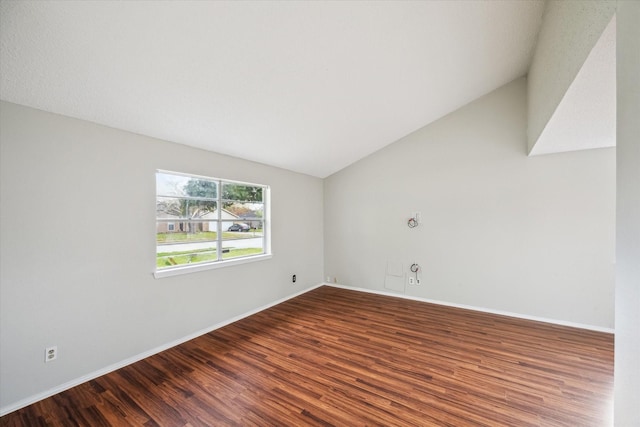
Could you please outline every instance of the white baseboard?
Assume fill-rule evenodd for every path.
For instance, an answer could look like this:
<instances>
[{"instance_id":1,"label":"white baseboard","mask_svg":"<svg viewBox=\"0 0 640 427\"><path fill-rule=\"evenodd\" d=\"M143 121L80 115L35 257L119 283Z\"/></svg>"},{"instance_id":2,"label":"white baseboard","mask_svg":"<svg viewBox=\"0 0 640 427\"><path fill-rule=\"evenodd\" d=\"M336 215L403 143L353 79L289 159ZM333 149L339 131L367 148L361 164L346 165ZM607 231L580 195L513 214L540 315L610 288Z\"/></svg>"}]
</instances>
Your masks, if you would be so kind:
<instances>
[{"instance_id":1,"label":"white baseboard","mask_svg":"<svg viewBox=\"0 0 640 427\"><path fill-rule=\"evenodd\" d=\"M411 296L404 294L342 285L334 283L324 283L324 285L344 289L400 298L452 307L505 316L553 324L600 332L614 334L615 329L566 321L561 320L544 318L499 310L490 309L447 302L419 297Z\"/></svg>"},{"instance_id":2,"label":"white baseboard","mask_svg":"<svg viewBox=\"0 0 640 427\"><path fill-rule=\"evenodd\" d=\"M156 354L215 330L247 317L308 292L323 285L322 283L301 291L245 313L226 320L204 329L195 332L186 336L136 355L62 384L53 388L21 400L0 409L0 417L39 401L109 373Z\"/></svg>"},{"instance_id":3,"label":"white baseboard","mask_svg":"<svg viewBox=\"0 0 640 427\"><path fill-rule=\"evenodd\" d=\"M21 400L0 409L0 417L7 414L54 395L81 384L99 377L171 348L210 332L247 317L291 299L322 286L329 286L338 288L394 297L459 308L541 322L613 334L614 329L595 326L519 314L515 313L458 304L390 292L341 285L334 283L321 283L319 284L232 318L226 320L173 341L144 352L67 382L46 391Z\"/></svg>"}]
</instances>

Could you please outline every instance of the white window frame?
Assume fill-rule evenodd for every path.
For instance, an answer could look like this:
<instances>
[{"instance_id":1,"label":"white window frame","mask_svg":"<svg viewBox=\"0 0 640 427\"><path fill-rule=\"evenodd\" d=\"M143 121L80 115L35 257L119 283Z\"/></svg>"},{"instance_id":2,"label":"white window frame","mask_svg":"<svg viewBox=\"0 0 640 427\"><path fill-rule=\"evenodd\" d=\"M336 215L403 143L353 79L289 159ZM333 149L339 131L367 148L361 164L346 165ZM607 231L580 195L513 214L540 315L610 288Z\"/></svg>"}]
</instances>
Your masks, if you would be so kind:
<instances>
[{"instance_id":1,"label":"white window frame","mask_svg":"<svg viewBox=\"0 0 640 427\"><path fill-rule=\"evenodd\" d=\"M216 207L218 214L216 221L217 225L217 246L219 259L212 261L193 264L183 264L172 267L158 268L155 264L157 256L153 258L155 267L153 274L155 278L159 278L168 277L202 271L227 267L260 261L272 258L271 248L270 227L270 187L267 185L205 176L165 170L156 170L156 181L158 173L168 174L217 182L218 186L217 194ZM263 254L250 255L228 259L222 259L222 250L223 234L222 225L224 220L222 218L223 195L222 186L223 183L260 187L263 189L263 199L262 201L264 213L261 219L263 228ZM154 235L156 254L158 245L156 236ZM158 194L156 186L156 200L164 195Z\"/></svg>"}]
</instances>

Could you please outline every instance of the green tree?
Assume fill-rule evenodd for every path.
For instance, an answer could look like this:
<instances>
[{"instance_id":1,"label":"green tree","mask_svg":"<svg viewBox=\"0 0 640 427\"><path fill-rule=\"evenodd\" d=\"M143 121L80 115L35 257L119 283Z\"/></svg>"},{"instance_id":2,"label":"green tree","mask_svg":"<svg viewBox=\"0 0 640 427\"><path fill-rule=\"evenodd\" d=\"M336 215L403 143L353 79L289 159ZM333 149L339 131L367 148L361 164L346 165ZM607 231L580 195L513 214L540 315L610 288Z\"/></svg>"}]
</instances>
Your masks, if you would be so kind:
<instances>
[{"instance_id":1,"label":"green tree","mask_svg":"<svg viewBox=\"0 0 640 427\"><path fill-rule=\"evenodd\" d=\"M217 199L217 183L211 181L195 179L190 179L184 187L184 192L190 197L213 199ZM181 208L188 218L193 219L198 219L216 210L216 206L217 202L213 200L199 200L181 199ZM199 231L202 231L202 224L189 222L187 226L187 232L191 233Z\"/></svg>"},{"instance_id":2,"label":"green tree","mask_svg":"<svg viewBox=\"0 0 640 427\"><path fill-rule=\"evenodd\" d=\"M216 200L195 200L188 198L177 198L165 198L157 202L157 213L164 213L182 218L191 219L199 219L208 214L216 210ZM190 179L183 189L185 195L189 197L208 199L216 199L217 195L217 185L215 182L196 179ZM192 233L202 230L202 224L187 221L180 223L180 230Z\"/></svg>"},{"instance_id":3,"label":"green tree","mask_svg":"<svg viewBox=\"0 0 640 427\"><path fill-rule=\"evenodd\" d=\"M217 199L217 183L212 181L201 180L195 179L190 179L184 187L184 191L188 196L193 197L198 197L210 199Z\"/></svg>"},{"instance_id":4,"label":"green tree","mask_svg":"<svg viewBox=\"0 0 640 427\"><path fill-rule=\"evenodd\" d=\"M226 208L238 202L263 202L263 188L256 186L250 186L238 184L234 184L224 183L222 197L224 200L224 207Z\"/></svg>"}]
</instances>

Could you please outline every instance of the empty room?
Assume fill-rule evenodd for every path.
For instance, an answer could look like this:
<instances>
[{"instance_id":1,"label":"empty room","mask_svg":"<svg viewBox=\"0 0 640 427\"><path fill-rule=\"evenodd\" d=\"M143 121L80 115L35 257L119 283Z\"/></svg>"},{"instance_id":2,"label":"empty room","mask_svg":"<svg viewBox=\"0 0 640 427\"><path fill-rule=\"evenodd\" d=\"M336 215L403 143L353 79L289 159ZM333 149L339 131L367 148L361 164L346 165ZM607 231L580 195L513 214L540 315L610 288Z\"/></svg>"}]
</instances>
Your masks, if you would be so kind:
<instances>
[{"instance_id":1,"label":"empty room","mask_svg":"<svg viewBox=\"0 0 640 427\"><path fill-rule=\"evenodd\" d=\"M288 1L0 1L0 426L640 426L640 5L634 0Z\"/></svg>"}]
</instances>

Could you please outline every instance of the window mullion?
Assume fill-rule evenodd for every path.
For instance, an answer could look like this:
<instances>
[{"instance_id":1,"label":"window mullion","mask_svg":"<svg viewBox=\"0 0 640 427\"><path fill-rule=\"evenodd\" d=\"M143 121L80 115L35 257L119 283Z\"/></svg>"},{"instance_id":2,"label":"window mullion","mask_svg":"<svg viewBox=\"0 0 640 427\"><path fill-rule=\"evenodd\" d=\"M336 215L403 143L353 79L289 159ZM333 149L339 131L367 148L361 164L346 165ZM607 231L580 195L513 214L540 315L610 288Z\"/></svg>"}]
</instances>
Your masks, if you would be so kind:
<instances>
[{"instance_id":1,"label":"window mullion","mask_svg":"<svg viewBox=\"0 0 640 427\"><path fill-rule=\"evenodd\" d=\"M222 238L222 182L217 180L217 187L218 185L217 192L217 260L220 261L223 259Z\"/></svg>"}]
</instances>

